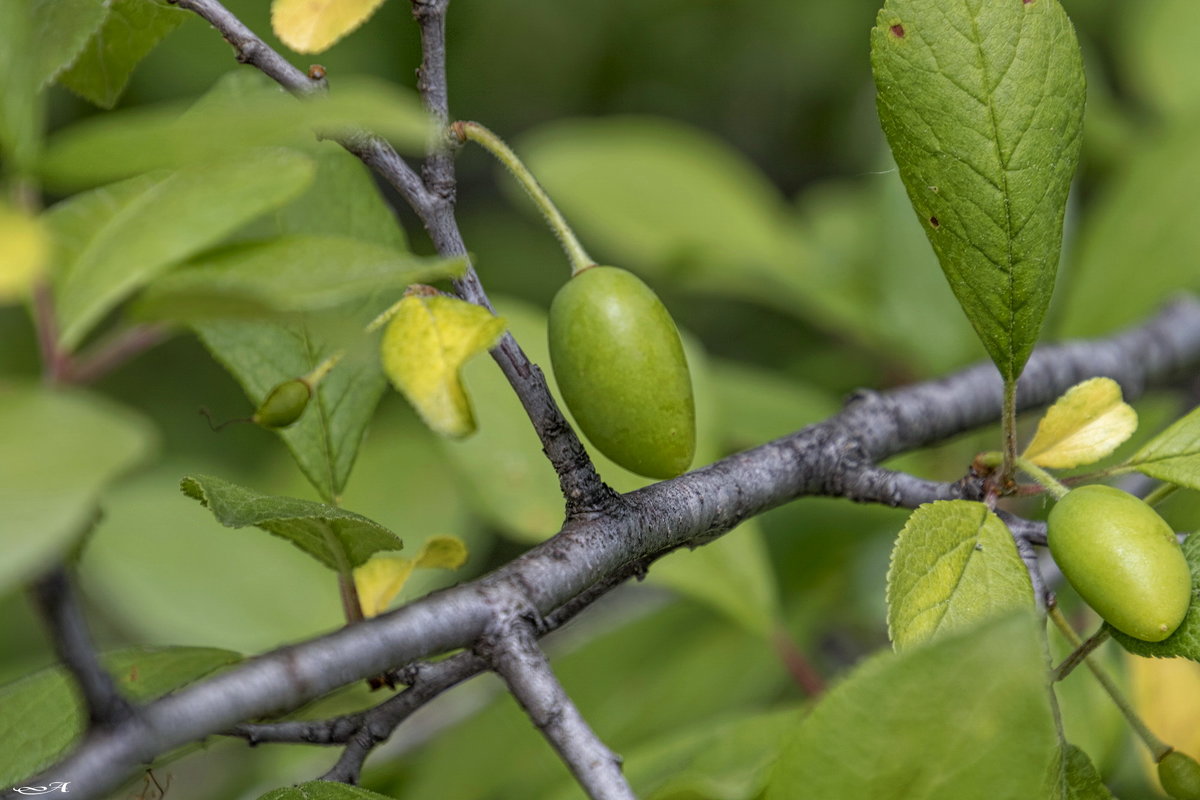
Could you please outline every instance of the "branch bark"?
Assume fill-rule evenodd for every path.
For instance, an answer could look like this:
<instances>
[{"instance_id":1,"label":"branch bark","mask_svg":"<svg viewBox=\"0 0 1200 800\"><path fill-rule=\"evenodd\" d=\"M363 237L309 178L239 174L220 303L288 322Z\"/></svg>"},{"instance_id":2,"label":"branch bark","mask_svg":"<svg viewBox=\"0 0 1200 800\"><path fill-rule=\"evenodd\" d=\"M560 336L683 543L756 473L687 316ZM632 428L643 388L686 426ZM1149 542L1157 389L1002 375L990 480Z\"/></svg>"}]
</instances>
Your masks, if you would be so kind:
<instances>
[{"instance_id":1,"label":"branch bark","mask_svg":"<svg viewBox=\"0 0 1200 800\"><path fill-rule=\"evenodd\" d=\"M519 594L536 614L547 614L636 563L649 561L675 549L711 541L749 517L804 495L830 495L907 507L930 499L911 490L915 482L894 472L895 480L883 480L874 462L995 422L1000 414L999 380L991 364L982 364L941 379L891 391L855 395L840 414L782 438L629 495L612 511L573 518L551 539L483 578L421 599L400 609L315 639L266 654L146 706L131 721L88 737L68 758L43 773L44 780L70 780L83 797L102 796L139 765L178 746L230 728L243 720L282 714L336 688L422 658L474 646L506 610L495 607L494 596ZM1143 325L1103 340L1042 347L1031 358L1019 395L1022 408L1045 404L1082 379L1101 373L1116 379L1133 400L1150 384L1168 381L1200 364L1200 303L1189 299L1172 305ZM960 484L926 484L937 497L954 497Z\"/></svg>"},{"instance_id":2,"label":"branch bark","mask_svg":"<svg viewBox=\"0 0 1200 800\"><path fill-rule=\"evenodd\" d=\"M478 648L479 652L486 655L515 698L570 770L592 800L635 800L635 795L620 770L621 759L604 745L590 728L553 673L548 660L539 647L529 623L520 618L502 622L496 630L484 638Z\"/></svg>"},{"instance_id":3,"label":"branch bark","mask_svg":"<svg viewBox=\"0 0 1200 800\"><path fill-rule=\"evenodd\" d=\"M82 696L87 713L89 729L94 730L117 726L133 717L134 708L119 691L113 678L101 665L93 644L76 592L65 567L57 566L35 583L31 590L36 603L46 620L46 629L51 632L55 653L74 678Z\"/></svg>"}]
</instances>

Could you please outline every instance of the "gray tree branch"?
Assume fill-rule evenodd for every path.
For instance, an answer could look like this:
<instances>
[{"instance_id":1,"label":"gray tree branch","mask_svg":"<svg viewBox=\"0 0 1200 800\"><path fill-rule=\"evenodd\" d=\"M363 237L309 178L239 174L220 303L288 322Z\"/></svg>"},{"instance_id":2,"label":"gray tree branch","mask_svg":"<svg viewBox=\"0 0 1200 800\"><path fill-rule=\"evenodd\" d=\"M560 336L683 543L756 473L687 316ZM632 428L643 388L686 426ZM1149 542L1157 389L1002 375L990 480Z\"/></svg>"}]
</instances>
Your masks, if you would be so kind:
<instances>
[{"instance_id":1,"label":"gray tree branch","mask_svg":"<svg viewBox=\"0 0 1200 800\"><path fill-rule=\"evenodd\" d=\"M92 732L66 759L42 773L44 780L71 780L82 798L102 796L140 765L178 746L230 728L246 720L282 714L339 687L426 657L473 646L510 610L496 605L493 598L519 596L535 613L546 615L634 564L652 560L675 549L710 542L747 518L805 495L851 496L854 500L908 505L955 495L958 484L929 484L936 497L919 498L908 476L883 481L874 462L900 453L925 447L999 419L1000 383L991 364L980 364L941 379L886 392L855 395L838 415L756 448L726 458L706 467L627 495L612 509L571 518L556 536L479 580L430 595L383 615L312 640L270 652L141 708L137 716L109 730ZM1079 381L1100 373L1116 379L1132 400L1152 384L1170 381L1200 365L1200 302L1190 299L1175 303L1144 324L1106 339L1040 347L1030 360L1019 396L1023 409L1045 404Z\"/></svg>"},{"instance_id":2,"label":"gray tree branch","mask_svg":"<svg viewBox=\"0 0 1200 800\"><path fill-rule=\"evenodd\" d=\"M635 796L621 771L621 759L604 745L591 729L554 675L548 659L538 646L530 623L518 617L499 621L497 628L484 637L477 646L477 651L486 656L520 705L568 767L578 783L593 800L634 800Z\"/></svg>"},{"instance_id":3,"label":"gray tree branch","mask_svg":"<svg viewBox=\"0 0 1200 800\"><path fill-rule=\"evenodd\" d=\"M59 565L33 584L32 594L36 604L46 620L47 630L51 632L53 647L58 658L73 676L83 698L88 718L88 727L92 730L119 725L132 717L135 712L132 706L120 692L110 674L101 665L94 647L76 592L66 568Z\"/></svg>"}]
</instances>

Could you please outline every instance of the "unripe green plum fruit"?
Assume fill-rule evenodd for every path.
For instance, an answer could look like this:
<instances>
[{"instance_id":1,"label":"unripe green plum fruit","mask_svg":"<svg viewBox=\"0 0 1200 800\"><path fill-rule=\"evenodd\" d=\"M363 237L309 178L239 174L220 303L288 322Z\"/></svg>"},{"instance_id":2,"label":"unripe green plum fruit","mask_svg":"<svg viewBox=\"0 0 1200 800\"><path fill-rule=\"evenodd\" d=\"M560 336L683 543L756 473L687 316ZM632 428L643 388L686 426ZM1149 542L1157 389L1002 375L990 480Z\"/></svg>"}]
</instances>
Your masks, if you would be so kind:
<instances>
[{"instance_id":1,"label":"unripe green plum fruit","mask_svg":"<svg viewBox=\"0 0 1200 800\"><path fill-rule=\"evenodd\" d=\"M1056 503L1048 517L1048 544L1058 566L1082 598L1113 627L1135 638L1153 642L1163 640L1176 630L1187 612L1192 593L1189 567L1171 527L1144 501L1119 489L1103 485L1087 485L1072 490Z\"/></svg>"},{"instance_id":2,"label":"unripe green plum fruit","mask_svg":"<svg viewBox=\"0 0 1200 800\"><path fill-rule=\"evenodd\" d=\"M1200 800L1200 764L1184 753L1172 749L1158 764L1157 769L1162 788L1169 796L1178 800Z\"/></svg>"},{"instance_id":3,"label":"unripe green plum fruit","mask_svg":"<svg viewBox=\"0 0 1200 800\"><path fill-rule=\"evenodd\" d=\"M677 328L663 304L648 286L630 272L616 267L594 266L576 273L560 290L552 302L549 317L549 343L553 372L566 404L588 439L606 456L628 470L652 478L672 478L689 469L695 453L695 414L690 374Z\"/></svg>"},{"instance_id":4,"label":"unripe green plum fruit","mask_svg":"<svg viewBox=\"0 0 1200 800\"><path fill-rule=\"evenodd\" d=\"M301 416L311 398L311 386L303 379L292 379L281 383L273 388L251 418L252 422L267 428L283 428L292 424Z\"/></svg>"}]
</instances>

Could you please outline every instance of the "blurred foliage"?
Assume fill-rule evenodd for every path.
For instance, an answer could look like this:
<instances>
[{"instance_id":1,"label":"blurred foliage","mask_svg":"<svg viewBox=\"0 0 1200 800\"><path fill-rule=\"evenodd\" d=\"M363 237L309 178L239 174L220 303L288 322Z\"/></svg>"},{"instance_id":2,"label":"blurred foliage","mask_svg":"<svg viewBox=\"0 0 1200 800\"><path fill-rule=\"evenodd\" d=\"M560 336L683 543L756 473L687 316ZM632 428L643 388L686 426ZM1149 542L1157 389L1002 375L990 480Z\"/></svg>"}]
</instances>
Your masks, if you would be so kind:
<instances>
[{"instance_id":1,"label":"blurred foliage","mask_svg":"<svg viewBox=\"0 0 1200 800\"><path fill-rule=\"evenodd\" d=\"M888 156L874 111L867 42L880 0L769 0L733 6L726 0L528 0L520 4L454 0L448 21L452 113L482 121L528 154L595 256L636 271L658 291L685 331L710 404L699 464L796 429L834 412L845 392L937 375L985 356L940 274ZM280 539L224 528L176 489L183 474L210 473L268 494L330 500L393 529L413 553L431 536L453 535L467 542L471 557L461 571L422 570L407 583L397 603L481 573L556 530L562 510L553 475L490 362L479 358L465 370L482 430L464 443L438 442L399 396L386 396L369 424L355 468L339 460L337 478L314 490L274 434L246 424L213 434L196 412L205 405L221 418L249 416L255 405L190 334L181 333L99 381L93 389L139 411L157 427L161 458L104 493L102 520L83 545L79 569L89 609L103 647L183 645L252 653L332 629L342 622L335 576ZM887 644L883 593L890 549L906 513L813 497L771 512L726 538L727 558L683 553L659 586L625 588L554 640L555 667L602 738L629 758L636 789L656 797L753 798L766 786L764 739L805 699L785 673L777 648L785 636L828 678ZM1120 4L1062 0L1078 29L1089 77L1083 160L1068 211L1066 249L1046 336L1098 335L1150 313L1170 293L1200 283L1191 210L1200 206L1199 150L1192 146L1197 51L1185 34L1186 0ZM396 797L567 797L565 771L510 699L482 680L450 694L408 724L369 764L366 786ZM482 279L531 353L545 352L540 318L569 268L530 206L482 151L461 152L458 215ZM327 750L222 743L156 771L175 776L170 798L248 798L322 773L333 761ZM188 16L133 72L117 108L192 102L237 67L229 46L203 21ZM346 235L426 255L431 249L421 227L387 188L405 237L375 202L345 206L312 189L230 234L226 242L287 233ZM320 57L334 92L346 76L367 74L411 88L419 46L407 3L396 0ZM1070 719L1071 738L1128 799L1149 796L1150 785L1080 674L1060 692ZM52 660L26 596L12 589L0 596L0 680L13 680ZM38 374L37 344L26 307L0 304L0 385ZM996 431L981 431L891 464L937 480L955 480L978 450L996 448ZM85 347L121 317L116 284L106 301L82 292L77 335ZM1186 408L1166 394L1138 403L1143 429L1115 457L1129 454ZM72 93L54 86L45 113L51 133L98 112ZM35 160L38 107L0 126L0 140L17 142L22 169ZM264 0L228 0L228 7L276 48ZM252 397L313 364L291 352L277 375L238 376ZM723 764L697 757L710 730L746 756ZM1181 492L1165 508L1179 527L1200 522L1198 503ZM639 175L615 171L634 149L656 175L652 192L636 186ZM379 698L349 689L319 705L332 714ZM272 200L242 198L245 207L278 207L304 189L300 179ZM602 461L603 475L624 490L637 484ZM217 197L215 216L246 221ZM365 182L347 173L341 185L360 196ZM1040 500L1013 506L1036 516ZM136 794L141 778L114 796ZM263 337L282 349L278 332Z\"/></svg>"}]
</instances>

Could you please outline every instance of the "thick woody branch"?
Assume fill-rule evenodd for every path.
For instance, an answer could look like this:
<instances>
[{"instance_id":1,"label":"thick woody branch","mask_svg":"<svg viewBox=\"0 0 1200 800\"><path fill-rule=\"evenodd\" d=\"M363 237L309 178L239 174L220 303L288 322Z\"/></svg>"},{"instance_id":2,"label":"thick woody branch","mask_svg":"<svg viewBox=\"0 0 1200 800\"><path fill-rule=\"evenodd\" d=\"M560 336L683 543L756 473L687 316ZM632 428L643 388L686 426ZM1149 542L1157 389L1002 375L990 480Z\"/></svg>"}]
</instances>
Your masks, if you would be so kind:
<instances>
[{"instance_id":1,"label":"thick woody branch","mask_svg":"<svg viewBox=\"0 0 1200 800\"><path fill-rule=\"evenodd\" d=\"M422 706L449 689L487 670L489 663L473 651L463 651L441 661L412 663L398 671L400 681L408 687L404 691L371 709L326 720L294 721L238 725L230 733L245 738L252 744L272 742L303 743L322 745L346 745L346 749L334 767L322 777L326 780L357 783L363 764L374 748L388 739L397 727ZM593 586L545 617L536 632L541 636L557 630L609 591L630 577L643 575L646 568L644 563L634 562L605 581Z\"/></svg>"},{"instance_id":2,"label":"thick woody branch","mask_svg":"<svg viewBox=\"0 0 1200 800\"><path fill-rule=\"evenodd\" d=\"M515 619L499 626L481 641L479 652L486 655L515 698L535 725L559 755L588 796L594 800L633 800L635 796L621 771L621 758L608 749L590 728L553 673L549 661L538 645L530 625L523 620Z\"/></svg>"},{"instance_id":3,"label":"thick woody branch","mask_svg":"<svg viewBox=\"0 0 1200 800\"><path fill-rule=\"evenodd\" d=\"M53 647L58 658L74 677L84 701L90 730L117 726L134 716L134 709L119 691L113 679L100 663L73 585L64 567L55 567L32 586L32 594L46 621L46 627L53 637Z\"/></svg>"},{"instance_id":4,"label":"thick woody branch","mask_svg":"<svg viewBox=\"0 0 1200 800\"><path fill-rule=\"evenodd\" d=\"M790 435L676 478L632 493L611 512L570 519L559 534L480 580L427 596L397 610L313 640L271 652L143 707L132 721L88 738L71 756L45 773L46 780L73 780L83 796L101 796L139 765L176 747L252 719L282 714L334 689L422 658L474 646L509 609L497 606L494 597L519 595L534 613L546 615L636 563L717 538L745 519L804 495L837 495L837 487L857 485L856 476L875 472L874 460L925 447L999 419L1001 393L991 364L973 367L945 378L884 393L856 396L842 413ZM1145 324L1108 339L1040 348L1030 361L1020 397L1024 407L1049 402L1076 382L1100 373L1116 379L1132 400L1150 384L1166 382L1200 365L1200 302L1189 300L1176 303ZM860 500L909 505L921 499L897 485L877 480Z\"/></svg>"}]
</instances>

